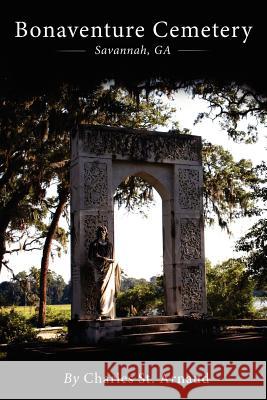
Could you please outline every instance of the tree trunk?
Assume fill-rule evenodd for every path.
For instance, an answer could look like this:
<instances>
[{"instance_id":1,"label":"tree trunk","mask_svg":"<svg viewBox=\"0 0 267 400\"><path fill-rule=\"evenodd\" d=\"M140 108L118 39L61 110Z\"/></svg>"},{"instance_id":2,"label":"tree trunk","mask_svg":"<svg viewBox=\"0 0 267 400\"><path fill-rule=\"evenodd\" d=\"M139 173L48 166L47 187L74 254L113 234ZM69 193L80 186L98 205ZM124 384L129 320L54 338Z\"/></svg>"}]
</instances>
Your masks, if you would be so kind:
<instances>
[{"instance_id":1,"label":"tree trunk","mask_svg":"<svg viewBox=\"0 0 267 400\"><path fill-rule=\"evenodd\" d=\"M2 268L5 252L6 252L5 239L5 233L1 228L0 235L0 275L1 273Z\"/></svg>"},{"instance_id":2,"label":"tree trunk","mask_svg":"<svg viewBox=\"0 0 267 400\"><path fill-rule=\"evenodd\" d=\"M43 250L42 260L41 261L40 284L40 290L39 295L40 297L39 306L38 327L44 327L46 320L46 305L47 283L47 275L49 267L49 259L51 251L52 243L55 234L57 229L60 217L66 205L69 191L68 188L64 188L59 195L59 201L47 234Z\"/></svg>"},{"instance_id":3,"label":"tree trunk","mask_svg":"<svg viewBox=\"0 0 267 400\"><path fill-rule=\"evenodd\" d=\"M32 184L25 184L24 186L16 191L11 198L0 212L0 274L2 269L3 264L4 256L6 252L6 239L5 237L8 226L14 216L14 212L16 212L16 210L19 204L25 197L29 192L31 185Z\"/></svg>"}]
</instances>

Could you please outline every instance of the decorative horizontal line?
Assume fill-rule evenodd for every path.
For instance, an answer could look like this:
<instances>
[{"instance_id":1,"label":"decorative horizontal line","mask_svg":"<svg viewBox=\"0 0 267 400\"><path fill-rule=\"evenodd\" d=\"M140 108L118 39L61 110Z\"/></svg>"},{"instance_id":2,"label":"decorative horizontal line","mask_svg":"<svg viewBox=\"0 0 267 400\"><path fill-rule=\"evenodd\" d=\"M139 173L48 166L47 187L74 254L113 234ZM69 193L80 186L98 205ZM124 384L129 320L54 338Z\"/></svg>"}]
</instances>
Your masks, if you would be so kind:
<instances>
[{"instance_id":1,"label":"decorative horizontal line","mask_svg":"<svg viewBox=\"0 0 267 400\"><path fill-rule=\"evenodd\" d=\"M182 49L178 50L178 52L207 52L211 50L208 49Z\"/></svg>"},{"instance_id":2,"label":"decorative horizontal line","mask_svg":"<svg viewBox=\"0 0 267 400\"><path fill-rule=\"evenodd\" d=\"M83 49L61 49L56 51L61 52L77 53L83 53L87 51Z\"/></svg>"}]
</instances>

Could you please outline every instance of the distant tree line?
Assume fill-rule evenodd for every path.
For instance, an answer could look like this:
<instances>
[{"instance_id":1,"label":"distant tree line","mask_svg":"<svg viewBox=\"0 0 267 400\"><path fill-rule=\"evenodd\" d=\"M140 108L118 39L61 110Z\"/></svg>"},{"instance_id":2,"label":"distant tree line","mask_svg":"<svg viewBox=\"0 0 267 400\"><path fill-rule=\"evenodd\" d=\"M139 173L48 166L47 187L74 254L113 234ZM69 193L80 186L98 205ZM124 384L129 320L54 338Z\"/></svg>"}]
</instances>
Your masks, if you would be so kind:
<instances>
[{"instance_id":1,"label":"distant tree line","mask_svg":"<svg viewBox=\"0 0 267 400\"><path fill-rule=\"evenodd\" d=\"M0 283L0 306L11 306L13 305L22 306L26 305L31 306L38 306L39 300L40 268L32 267L28 273L26 271L22 271L13 277L11 281L4 281ZM71 301L71 283L66 284L62 276L50 270L48 271L47 292L47 304L69 304Z\"/></svg>"},{"instance_id":2,"label":"distant tree line","mask_svg":"<svg viewBox=\"0 0 267 400\"><path fill-rule=\"evenodd\" d=\"M262 310L256 310L254 306L254 296L259 296L263 299L266 298L266 291L256 291L258 280L251 276L246 259L239 259L229 259L217 265L212 265L210 261L206 259L207 289L208 315L215 318L227 319L250 318L266 318L266 310L263 306ZM127 317L139 315L157 315L164 314L164 293L163 276L153 276L149 281L145 279L138 279L122 275L122 280L121 291L117 299L116 310L118 317Z\"/></svg>"},{"instance_id":3,"label":"distant tree line","mask_svg":"<svg viewBox=\"0 0 267 400\"><path fill-rule=\"evenodd\" d=\"M163 276L152 276L149 281L143 278L139 279L127 276L123 274L122 277L121 291L118 296L116 304L116 313L118 317L127 317L139 315L148 315L155 314L159 315L164 314L164 293Z\"/></svg>"}]
</instances>

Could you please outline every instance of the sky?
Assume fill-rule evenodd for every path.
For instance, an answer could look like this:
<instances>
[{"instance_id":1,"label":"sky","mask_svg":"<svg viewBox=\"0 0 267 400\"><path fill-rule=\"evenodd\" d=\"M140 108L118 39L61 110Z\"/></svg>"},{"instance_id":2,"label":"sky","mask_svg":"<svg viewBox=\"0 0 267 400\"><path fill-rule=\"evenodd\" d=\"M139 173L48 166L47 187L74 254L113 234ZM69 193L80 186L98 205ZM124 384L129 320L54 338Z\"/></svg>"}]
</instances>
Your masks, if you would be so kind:
<instances>
[{"instance_id":1,"label":"sky","mask_svg":"<svg viewBox=\"0 0 267 400\"><path fill-rule=\"evenodd\" d=\"M123 270L128 276L148 279L152 276L162 274L162 221L160 196L155 192L155 205L146 210L146 218L137 212L132 214L123 209L114 208L115 238L115 256ZM227 137L227 133L222 131L217 121L206 119L198 125L193 124L198 113L207 111L207 102L199 99L192 99L188 94L180 93L174 97L172 104L177 110L174 117L179 123L180 128L189 128L194 135L198 135L214 144L219 144L231 152L236 160L243 158L251 159L253 163L257 164L266 159L266 142L267 128L260 127L259 132L259 139L257 143L252 145L235 143ZM235 241L240 237L256 222L257 218L243 218L230 226L232 233L232 237L216 226L205 228L205 256L214 264L219 263L231 257L238 257L239 253L234 252ZM34 252L25 254L21 253L13 254L10 263L16 273L24 269L28 270L32 266L40 267L41 252ZM70 279L70 254L68 249L67 254L63 254L61 258L56 257L51 261L50 268L62 276L67 283ZM9 280L11 276L4 268L0 276L0 281Z\"/></svg>"}]
</instances>

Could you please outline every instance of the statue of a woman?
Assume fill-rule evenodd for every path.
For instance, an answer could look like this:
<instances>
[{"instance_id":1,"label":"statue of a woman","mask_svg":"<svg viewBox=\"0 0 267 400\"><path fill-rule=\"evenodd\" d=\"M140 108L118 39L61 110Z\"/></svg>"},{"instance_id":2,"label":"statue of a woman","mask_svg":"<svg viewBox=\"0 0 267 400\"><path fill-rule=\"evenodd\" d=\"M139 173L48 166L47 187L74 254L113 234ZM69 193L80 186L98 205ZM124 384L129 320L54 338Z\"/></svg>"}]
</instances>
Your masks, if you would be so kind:
<instances>
[{"instance_id":1,"label":"statue of a woman","mask_svg":"<svg viewBox=\"0 0 267 400\"><path fill-rule=\"evenodd\" d=\"M100 319L108 318L115 319L115 299L120 288L120 269L117 263L115 267L113 256L113 245L108 239L108 231L105 225L100 225L97 229L96 234L97 238L90 244L88 257L90 266L93 270L97 296L97 313L96 318Z\"/></svg>"}]
</instances>

